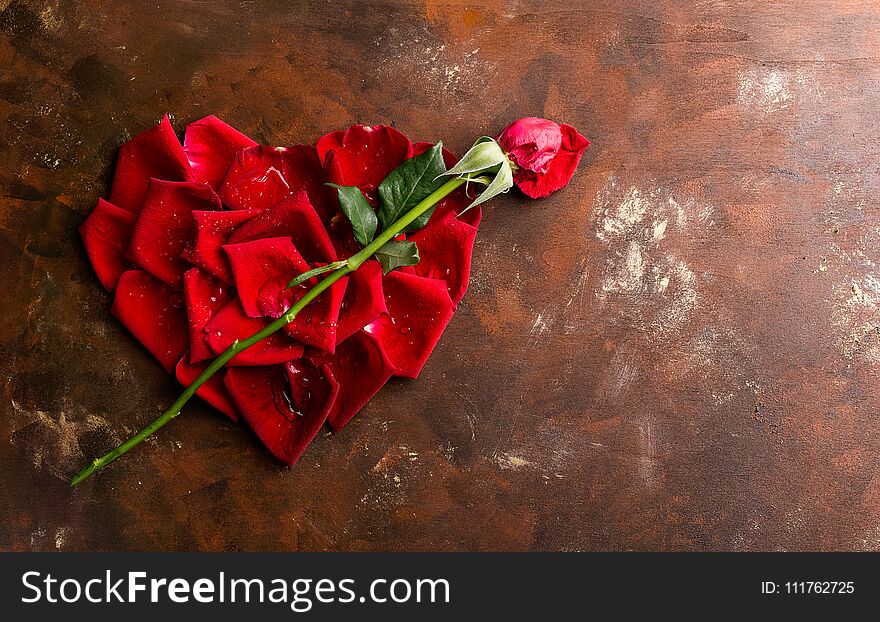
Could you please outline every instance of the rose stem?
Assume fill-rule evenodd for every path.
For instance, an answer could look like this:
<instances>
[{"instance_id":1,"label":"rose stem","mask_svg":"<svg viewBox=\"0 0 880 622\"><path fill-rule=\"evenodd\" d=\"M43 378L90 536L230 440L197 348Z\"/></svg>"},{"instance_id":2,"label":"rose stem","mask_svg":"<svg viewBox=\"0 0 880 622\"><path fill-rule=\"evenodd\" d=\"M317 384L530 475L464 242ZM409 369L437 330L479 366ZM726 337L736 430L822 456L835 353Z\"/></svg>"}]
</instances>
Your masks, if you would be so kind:
<instances>
[{"instance_id":1,"label":"rose stem","mask_svg":"<svg viewBox=\"0 0 880 622\"><path fill-rule=\"evenodd\" d=\"M395 237L417 218L465 182L463 178L455 178L446 182L391 225L360 251L346 260L343 266L331 273L315 285L286 312L264 328L248 338L235 342L214 360L183 392L169 408L139 432L109 452L93 461L73 477L71 485L76 486L99 470L134 448L181 413L183 407L202 385L206 382L230 360L239 353L261 341L279 330L292 321L301 310L342 277L356 270L377 251L389 241Z\"/></svg>"}]
</instances>

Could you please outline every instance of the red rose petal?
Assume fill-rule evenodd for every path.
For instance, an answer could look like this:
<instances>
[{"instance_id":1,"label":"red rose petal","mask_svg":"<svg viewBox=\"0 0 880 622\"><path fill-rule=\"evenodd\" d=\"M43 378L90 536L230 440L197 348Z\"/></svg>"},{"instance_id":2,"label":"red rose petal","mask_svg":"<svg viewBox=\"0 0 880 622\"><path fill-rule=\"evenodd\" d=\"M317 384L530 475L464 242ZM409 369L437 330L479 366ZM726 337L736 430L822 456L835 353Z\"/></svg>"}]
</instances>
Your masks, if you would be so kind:
<instances>
[{"instance_id":1,"label":"red rose petal","mask_svg":"<svg viewBox=\"0 0 880 622\"><path fill-rule=\"evenodd\" d=\"M312 205L326 223L335 214L338 202L332 189L325 185L326 178L322 164L314 147L306 145L296 145L289 147L278 147L256 146L241 150L236 155L219 190L223 203L232 209L266 209L286 197L300 191L306 191Z\"/></svg>"},{"instance_id":2,"label":"red rose petal","mask_svg":"<svg viewBox=\"0 0 880 622\"><path fill-rule=\"evenodd\" d=\"M104 288L112 292L121 274L133 267L125 256L125 250L128 246L136 220L136 215L99 198L96 206L79 228L84 245L94 270Z\"/></svg>"},{"instance_id":3,"label":"red rose petal","mask_svg":"<svg viewBox=\"0 0 880 622\"><path fill-rule=\"evenodd\" d=\"M145 347L158 359L169 373L173 370L188 346L188 328L183 296L161 281L141 270L129 270L121 275L116 290L112 312Z\"/></svg>"},{"instance_id":4,"label":"red rose petal","mask_svg":"<svg viewBox=\"0 0 880 622\"><path fill-rule=\"evenodd\" d=\"M394 271L385 276L383 285L388 314L381 317L364 329L376 338L390 362L396 369L395 375L416 378L437 343L454 312L454 304L450 298L445 281Z\"/></svg>"},{"instance_id":5,"label":"red rose petal","mask_svg":"<svg viewBox=\"0 0 880 622\"><path fill-rule=\"evenodd\" d=\"M222 248L230 234L238 227L257 215L258 211L254 210L236 210L232 211L196 211L192 213L195 225L195 236L193 244L187 246L181 254L183 258L195 265L204 269L219 279L229 284L233 284L233 278L227 258Z\"/></svg>"},{"instance_id":6,"label":"red rose petal","mask_svg":"<svg viewBox=\"0 0 880 622\"><path fill-rule=\"evenodd\" d=\"M251 318L245 315L238 300L233 300L215 314L205 327L205 341L215 354L219 355L237 340L241 341L255 334L267 326L269 322L259 318ZM293 360L301 357L303 353L303 345L296 342L282 332L277 332L237 354L227 365L232 366L256 366L273 365Z\"/></svg>"},{"instance_id":7,"label":"red rose petal","mask_svg":"<svg viewBox=\"0 0 880 622\"><path fill-rule=\"evenodd\" d=\"M414 267L416 275L446 281L451 299L457 305L467 291L473 247L477 232L477 228L457 218L454 209L446 209L434 213L428 224L422 229L410 235L408 239L416 243L419 250L420 260Z\"/></svg>"},{"instance_id":8,"label":"red rose petal","mask_svg":"<svg viewBox=\"0 0 880 622\"><path fill-rule=\"evenodd\" d=\"M504 129L498 137L498 141L502 148L509 156L519 169L526 169L542 175L548 171L551 162L558 154L562 145L562 133L561 128L555 121L534 117L526 117L514 121Z\"/></svg>"},{"instance_id":9,"label":"red rose petal","mask_svg":"<svg viewBox=\"0 0 880 622\"><path fill-rule=\"evenodd\" d=\"M211 377L196 391L196 395L212 406L221 411L234 421L238 421L239 415L235 407L231 402L223 380L225 372L221 371ZM177 364L175 371L177 380L184 386L189 386L208 366L208 362L192 366L188 361L188 356L184 355Z\"/></svg>"},{"instance_id":10,"label":"red rose petal","mask_svg":"<svg viewBox=\"0 0 880 622\"><path fill-rule=\"evenodd\" d=\"M383 125L372 126L354 125L345 130L329 133L317 141L316 148L330 181L339 185L358 186L374 203L376 189L385 177L403 161L413 155L413 147L410 139L394 128Z\"/></svg>"},{"instance_id":11,"label":"red rose petal","mask_svg":"<svg viewBox=\"0 0 880 622\"><path fill-rule=\"evenodd\" d=\"M226 387L243 417L273 456L287 465L293 465L320 430L337 396L338 388L329 369L325 366L316 367L304 359L292 362L282 367L278 366L257 368L230 368L225 378Z\"/></svg>"},{"instance_id":12,"label":"red rose petal","mask_svg":"<svg viewBox=\"0 0 880 622\"><path fill-rule=\"evenodd\" d=\"M303 343L325 352L334 353L337 341L337 333L340 310L349 277L344 277L332 285L315 300L302 309L294 320L286 325L285 330L290 336ZM290 300L291 305L296 302L304 293L300 288Z\"/></svg>"},{"instance_id":13,"label":"red rose petal","mask_svg":"<svg viewBox=\"0 0 880 622\"><path fill-rule=\"evenodd\" d=\"M324 361L331 370L339 386L339 393L328 416L329 423L336 432L342 429L385 384L394 373L395 369L373 336L364 331L359 331L338 347L334 355L326 357Z\"/></svg>"},{"instance_id":14,"label":"red rose petal","mask_svg":"<svg viewBox=\"0 0 880 622\"><path fill-rule=\"evenodd\" d=\"M271 237L238 244L227 244L223 248L228 257L232 270L233 277L244 312L251 317L279 316L291 306L282 307L288 300L282 298L281 292L294 277L309 270L310 266L299 253L289 237ZM309 284L315 284L315 280L311 279Z\"/></svg>"},{"instance_id":15,"label":"red rose petal","mask_svg":"<svg viewBox=\"0 0 880 622\"><path fill-rule=\"evenodd\" d=\"M135 263L158 278L177 288L181 285L183 274L189 266L181 256L191 237L194 225L193 211L222 210L219 199L209 185L192 182L172 182L153 179L150 183L139 218L135 226L128 254Z\"/></svg>"},{"instance_id":16,"label":"red rose petal","mask_svg":"<svg viewBox=\"0 0 880 622\"><path fill-rule=\"evenodd\" d=\"M464 211L477 195L474 192L474 187L472 186L467 195L465 192L465 187L461 187L439 202L432 215L432 219L441 219L448 213L455 215L458 220L475 228L479 227L482 217L482 208L479 206ZM482 188L480 185L476 188Z\"/></svg>"},{"instance_id":17,"label":"red rose petal","mask_svg":"<svg viewBox=\"0 0 880 622\"><path fill-rule=\"evenodd\" d=\"M348 283L341 306L336 333L336 343L339 344L375 320L381 315L387 311L382 285L383 279L382 268L378 261L370 259L362 264L359 269L349 275Z\"/></svg>"},{"instance_id":18,"label":"red rose petal","mask_svg":"<svg viewBox=\"0 0 880 622\"><path fill-rule=\"evenodd\" d=\"M214 358L215 354L205 340L205 327L218 311L229 303L233 298L234 293L230 287L224 284L199 268L194 268L186 272L184 279L183 290L187 313L189 328L190 350L189 362L194 364L206 359Z\"/></svg>"},{"instance_id":19,"label":"red rose petal","mask_svg":"<svg viewBox=\"0 0 880 622\"><path fill-rule=\"evenodd\" d=\"M336 254L338 259L346 259L360 251L363 246L354 238L353 229L349 220L340 210L339 214L332 219L328 229Z\"/></svg>"},{"instance_id":20,"label":"red rose petal","mask_svg":"<svg viewBox=\"0 0 880 622\"><path fill-rule=\"evenodd\" d=\"M310 265L321 261L328 263L336 260L336 253L332 242L316 211L312 206L305 192L299 192L266 209L234 231L229 237L227 243L234 244L251 241L262 238L279 237L291 237L294 246Z\"/></svg>"},{"instance_id":21,"label":"red rose petal","mask_svg":"<svg viewBox=\"0 0 880 622\"><path fill-rule=\"evenodd\" d=\"M209 185L216 190L220 187L237 153L243 149L257 145L256 142L212 114L187 125L183 149L191 166L195 180Z\"/></svg>"},{"instance_id":22,"label":"red rose petal","mask_svg":"<svg viewBox=\"0 0 880 622\"><path fill-rule=\"evenodd\" d=\"M246 243L225 245L224 249L229 257L240 301L246 314L251 317L279 317L298 301L318 280L313 279L297 287L287 289L287 282L310 268L287 237L261 239ZM348 279L344 277L299 312L296 318L284 328L288 334L305 344L330 352L335 348L339 314Z\"/></svg>"},{"instance_id":23,"label":"red rose petal","mask_svg":"<svg viewBox=\"0 0 880 622\"><path fill-rule=\"evenodd\" d=\"M562 143L559 151L550 163L546 173L541 174L525 169L518 170L514 176L514 181L523 193L534 199L543 198L567 185L573 175L584 152L591 143L571 126L561 123Z\"/></svg>"},{"instance_id":24,"label":"red rose petal","mask_svg":"<svg viewBox=\"0 0 880 622\"><path fill-rule=\"evenodd\" d=\"M193 173L182 147L166 115L159 124L137 136L120 147L113 183L108 202L135 213L140 211L151 178L173 181L189 181L193 179Z\"/></svg>"}]
</instances>

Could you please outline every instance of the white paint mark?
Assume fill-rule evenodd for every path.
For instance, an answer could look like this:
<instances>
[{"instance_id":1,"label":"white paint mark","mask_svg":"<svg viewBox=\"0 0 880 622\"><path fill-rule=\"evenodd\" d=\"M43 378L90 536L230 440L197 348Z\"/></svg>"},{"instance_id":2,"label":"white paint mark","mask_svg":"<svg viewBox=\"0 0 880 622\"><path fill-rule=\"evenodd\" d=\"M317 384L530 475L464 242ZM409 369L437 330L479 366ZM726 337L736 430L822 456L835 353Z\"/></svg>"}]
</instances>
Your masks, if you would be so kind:
<instances>
[{"instance_id":1,"label":"white paint mark","mask_svg":"<svg viewBox=\"0 0 880 622\"><path fill-rule=\"evenodd\" d=\"M608 388L605 398L609 400L616 400L626 388L633 383L637 376L638 370L634 362L637 359L624 347L620 347L615 353L610 364Z\"/></svg>"},{"instance_id":2,"label":"white paint mark","mask_svg":"<svg viewBox=\"0 0 880 622\"><path fill-rule=\"evenodd\" d=\"M621 187L617 178L611 175L605 186L598 194L594 204L596 222L595 235L602 242L604 258L600 255L597 264L604 267L597 294L600 301L614 307L626 320L657 337L674 334L687 322L698 303L696 275L684 261L670 251L661 250L661 242L673 233L682 232L692 221L695 226L708 227L714 224L711 219L712 206L698 204L693 197L678 198L662 188Z\"/></svg>"},{"instance_id":3,"label":"white paint mark","mask_svg":"<svg viewBox=\"0 0 880 622\"><path fill-rule=\"evenodd\" d=\"M585 258L581 260L577 275L577 279L574 285L571 289L571 293L565 307L570 307L577 298L582 304L583 296L590 273L588 267L587 259Z\"/></svg>"},{"instance_id":4,"label":"white paint mark","mask_svg":"<svg viewBox=\"0 0 880 622\"><path fill-rule=\"evenodd\" d=\"M654 485L655 481L655 464L657 449L657 445L656 436L653 424L650 420L645 420L639 427L639 441L640 445L639 460L639 473L642 480L649 487Z\"/></svg>"},{"instance_id":5,"label":"white paint mark","mask_svg":"<svg viewBox=\"0 0 880 622\"><path fill-rule=\"evenodd\" d=\"M825 83L812 69L805 67L788 69L772 66L761 66L751 68L740 75L736 97L738 105L761 115L778 112L798 103L809 109L820 106L826 94ZM798 127L804 130L823 118L821 114L807 115L798 120Z\"/></svg>"},{"instance_id":6,"label":"white paint mark","mask_svg":"<svg viewBox=\"0 0 880 622\"><path fill-rule=\"evenodd\" d=\"M63 526L56 529L54 538L55 548L59 550L63 548L65 543L66 535L66 530Z\"/></svg>"},{"instance_id":7,"label":"white paint mark","mask_svg":"<svg viewBox=\"0 0 880 622\"><path fill-rule=\"evenodd\" d=\"M834 296L831 300L831 319L834 330L834 345L846 359L874 365L880 365L880 273L876 272L877 258L875 241L880 235L880 227L873 227L860 238L852 240L850 253L845 251L836 245L832 246L828 261L823 263L832 279L831 288Z\"/></svg>"},{"instance_id":8,"label":"white paint mark","mask_svg":"<svg viewBox=\"0 0 880 622\"><path fill-rule=\"evenodd\" d=\"M858 547L861 551L868 552L876 552L880 551L880 524L867 531L860 541L860 546Z\"/></svg>"},{"instance_id":9,"label":"white paint mark","mask_svg":"<svg viewBox=\"0 0 880 622\"><path fill-rule=\"evenodd\" d=\"M398 447L403 457L407 458L411 462L416 462L419 458L419 453L405 446L402 445Z\"/></svg>"},{"instance_id":10,"label":"white paint mark","mask_svg":"<svg viewBox=\"0 0 880 622\"><path fill-rule=\"evenodd\" d=\"M777 68L768 69L755 67L749 70L740 76L737 97L737 102L742 106L767 112L772 112L786 107L792 96L790 89L791 79L787 73Z\"/></svg>"},{"instance_id":11,"label":"white paint mark","mask_svg":"<svg viewBox=\"0 0 880 622\"><path fill-rule=\"evenodd\" d=\"M529 332L530 336L535 337L539 337L544 334L549 332L552 321L550 318L545 317L544 313L538 313L535 318L532 326Z\"/></svg>"},{"instance_id":12,"label":"white paint mark","mask_svg":"<svg viewBox=\"0 0 880 622\"><path fill-rule=\"evenodd\" d=\"M626 252L622 254L618 253L620 261L616 262L613 271L606 275L601 286L603 293L632 293L641 289L645 270L645 264L641 248L638 242L629 242Z\"/></svg>"},{"instance_id":13,"label":"white paint mark","mask_svg":"<svg viewBox=\"0 0 880 622\"><path fill-rule=\"evenodd\" d=\"M47 534L45 527L40 526L30 534L30 545L33 550L39 548L40 544Z\"/></svg>"},{"instance_id":14,"label":"white paint mark","mask_svg":"<svg viewBox=\"0 0 880 622\"><path fill-rule=\"evenodd\" d=\"M647 211L647 200L639 189L632 187L618 204L604 208L600 226L597 230L597 237L601 240L605 240L622 235L632 226L641 222ZM612 177L609 181L612 186L616 186L617 180Z\"/></svg>"},{"instance_id":15,"label":"white paint mark","mask_svg":"<svg viewBox=\"0 0 880 622\"><path fill-rule=\"evenodd\" d=\"M525 467L535 467L534 463L521 457L502 452L496 452L493 456L493 460L501 469L508 470L518 470Z\"/></svg>"},{"instance_id":16,"label":"white paint mark","mask_svg":"<svg viewBox=\"0 0 880 622\"><path fill-rule=\"evenodd\" d=\"M58 14L53 6L49 5L40 10L40 21L45 29L51 32L56 32L64 26L64 21L62 16Z\"/></svg>"},{"instance_id":17,"label":"white paint mark","mask_svg":"<svg viewBox=\"0 0 880 622\"><path fill-rule=\"evenodd\" d=\"M434 34L425 27L414 32L391 28L374 40L375 46L382 46L387 53L380 63L376 63L376 73L384 78L398 80L400 76L411 76L429 92L439 95L460 92L473 92L486 86L486 81L492 79L497 72L497 68L478 54L479 48L468 50L438 42ZM463 97L461 102L470 101Z\"/></svg>"},{"instance_id":18,"label":"white paint mark","mask_svg":"<svg viewBox=\"0 0 880 622\"><path fill-rule=\"evenodd\" d=\"M666 229L668 224L668 219L664 219L660 221L655 221L653 226L652 233L652 239L656 242L662 240L665 236Z\"/></svg>"},{"instance_id":19,"label":"white paint mark","mask_svg":"<svg viewBox=\"0 0 880 622\"><path fill-rule=\"evenodd\" d=\"M38 409L28 410L12 398L13 432L9 441L29 453L34 468L48 471L60 479L68 479L70 471L80 466L84 458L79 445L79 438L83 433L99 431L110 434L110 426L105 419L90 413L81 418L72 413L67 404L63 404L59 411L54 413ZM111 434L115 443L117 441L115 434Z\"/></svg>"}]
</instances>

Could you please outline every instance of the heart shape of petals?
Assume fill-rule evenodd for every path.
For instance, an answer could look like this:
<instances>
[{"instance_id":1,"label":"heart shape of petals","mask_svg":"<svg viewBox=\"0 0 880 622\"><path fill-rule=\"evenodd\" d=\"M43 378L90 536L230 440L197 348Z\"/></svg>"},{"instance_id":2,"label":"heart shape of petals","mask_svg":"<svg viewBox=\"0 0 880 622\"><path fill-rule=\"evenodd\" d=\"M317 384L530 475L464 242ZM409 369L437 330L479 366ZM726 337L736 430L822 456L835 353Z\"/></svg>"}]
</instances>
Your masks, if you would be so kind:
<instances>
[{"instance_id":1,"label":"heart shape of petals","mask_svg":"<svg viewBox=\"0 0 880 622\"><path fill-rule=\"evenodd\" d=\"M227 347L256 333L291 307L320 277L289 289L288 282L303 272L350 256L358 247L348 226L340 226L338 198L327 182L359 187L375 208L377 185L402 162L431 148L431 143L415 143L393 127L356 125L324 136L313 145L262 146L213 115L188 124L182 145L167 118L122 146L108 200L101 199L79 228L87 253L102 286L114 294L112 312L155 358L184 385L191 383ZM419 265L384 274L378 261L371 259L330 287L280 331L236 355L223 370L200 388L196 394L231 419L244 421L276 459L293 465L326 422L339 432L393 376L417 377L466 291L473 245L480 219L479 208L457 216L471 201L460 189L439 203L426 227L409 235L422 252ZM455 164L455 157L444 149L447 166Z\"/></svg>"}]
</instances>

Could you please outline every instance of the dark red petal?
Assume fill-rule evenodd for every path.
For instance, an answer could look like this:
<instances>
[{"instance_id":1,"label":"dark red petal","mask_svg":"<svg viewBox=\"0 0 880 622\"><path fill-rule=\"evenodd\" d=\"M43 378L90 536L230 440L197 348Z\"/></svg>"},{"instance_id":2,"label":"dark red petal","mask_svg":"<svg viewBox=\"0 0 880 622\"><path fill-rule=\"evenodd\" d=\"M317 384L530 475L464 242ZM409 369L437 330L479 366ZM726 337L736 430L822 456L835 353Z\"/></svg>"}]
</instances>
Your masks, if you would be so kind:
<instances>
[{"instance_id":1,"label":"dark red petal","mask_svg":"<svg viewBox=\"0 0 880 622\"><path fill-rule=\"evenodd\" d=\"M349 277L344 277L332 285L315 300L302 309L295 319L286 325L285 330L290 336L303 343L325 352L333 353L336 346L339 315ZM292 306L305 292L299 290L289 299Z\"/></svg>"},{"instance_id":2,"label":"dark red petal","mask_svg":"<svg viewBox=\"0 0 880 622\"><path fill-rule=\"evenodd\" d=\"M342 342L375 320L383 313L387 312L382 285L383 279L382 268L378 261L371 259L362 264L359 269L351 273L341 306L336 335L337 344Z\"/></svg>"},{"instance_id":3,"label":"dark red petal","mask_svg":"<svg viewBox=\"0 0 880 622\"><path fill-rule=\"evenodd\" d=\"M256 146L241 150L236 154L219 191L224 204L233 209L266 209L291 194L305 190L312 204L326 224L336 211L338 202L332 189L325 185L326 178L322 164L314 147L307 145L296 145L289 147L278 147Z\"/></svg>"},{"instance_id":4,"label":"dark red petal","mask_svg":"<svg viewBox=\"0 0 880 622\"><path fill-rule=\"evenodd\" d=\"M289 237L271 237L238 244L227 244L223 248L229 259L234 280L244 312L251 317L279 316L290 307L289 303L285 309L284 304L290 302L289 297L282 296L282 291L294 277L310 269L309 265L299 253ZM309 284L317 282L312 279Z\"/></svg>"},{"instance_id":5,"label":"dark red petal","mask_svg":"<svg viewBox=\"0 0 880 622\"><path fill-rule=\"evenodd\" d=\"M475 189L477 193L483 187L474 185L469 190L469 194L466 194L464 187L459 188L444 199L438 204L432 216L432 220L438 220L443 218L448 213L452 213L462 222L476 228L479 226L482 216L481 205L464 211L476 196Z\"/></svg>"},{"instance_id":6,"label":"dark red petal","mask_svg":"<svg viewBox=\"0 0 880 622\"><path fill-rule=\"evenodd\" d=\"M336 260L336 253L332 242L317 213L312 206L305 192L299 192L266 209L234 231L229 237L227 243L234 244L272 237L291 237L296 248L309 264L320 262L331 262Z\"/></svg>"},{"instance_id":7,"label":"dark red petal","mask_svg":"<svg viewBox=\"0 0 880 622\"><path fill-rule=\"evenodd\" d=\"M96 206L78 229L91 263L102 285L109 291L114 290L121 274L132 267L130 262L125 258L125 250L128 246L136 220L136 215L99 198Z\"/></svg>"},{"instance_id":8,"label":"dark red petal","mask_svg":"<svg viewBox=\"0 0 880 622\"><path fill-rule=\"evenodd\" d=\"M454 305L448 294L445 280L432 279L395 271L386 275L383 283L388 314L381 317L364 329L376 338L390 362L396 369L395 375L416 378L442 334L453 314Z\"/></svg>"},{"instance_id":9,"label":"dark red petal","mask_svg":"<svg viewBox=\"0 0 880 622\"><path fill-rule=\"evenodd\" d=\"M208 323L205 328L205 340L214 353L219 355L237 340L241 341L255 334L267 326L269 322L258 318L250 318L245 315L238 301L233 300L219 311ZM279 331L237 354L227 365L234 366L254 366L273 365L300 358L303 353L303 346Z\"/></svg>"},{"instance_id":10,"label":"dark red petal","mask_svg":"<svg viewBox=\"0 0 880 622\"><path fill-rule=\"evenodd\" d=\"M243 417L272 455L287 465L293 465L320 430L337 396L338 388L329 369L325 366L316 367L304 359L281 366L254 368L230 368L225 378L226 387Z\"/></svg>"},{"instance_id":11,"label":"dark red petal","mask_svg":"<svg viewBox=\"0 0 880 622\"><path fill-rule=\"evenodd\" d=\"M558 153L551 162L546 174L538 174L521 168L514 176L514 181L523 193L534 199L543 198L567 185L573 175L584 152L589 146L590 142L569 125L560 125L562 133L562 145Z\"/></svg>"},{"instance_id":12,"label":"dark red petal","mask_svg":"<svg viewBox=\"0 0 880 622\"><path fill-rule=\"evenodd\" d=\"M349 220L340 210L339 214L331 220L331 223L328 229L338 259L346 259L355 254L363 247L354 237L353 229Z\"/></svg>"},{"instance_id":13,"label":"dark red petal","mask_svg":"<svg viewBox=\"0 0 880 622\"><path fill-rule=\"evenodd\" d=\"M212 406L221 411L234 421L238 421L239 415L235 407L230 400L229 396L223 381L226 371L219 371L208 380L196 391L196 395ZM208 363L203 363L196 365L191 365L188 361L188 356L184 355L177 364L175 371L177 380L184 386L188 386L208 367Z\"/></svg>"},{"instance_id":14,"label":"dark red petal","mask_svg":"<svg viewBox=\"0 0 880 622\"><path fill-rule=\"evenodd\" d=\"M232 285L233 279L227 258L222 248L230 234L238 227L252 218L259 212L255 210L236 210L234 211L196 211L192 213L195 225L195 232L194 243L187 246L181 254L186 260L206 270L216 277Z\"/></svg>"},{"instance_id":15,"label":"dark red petal","mask_svg":"<svg viewBox=\"0 0 880 622\"><path fill-rule=\"evenodd\" d=\"M144 271L138 270L129 270L121 275L116 290L112 312L145 347L158 359L169 373L173 370L188 346L188 327L182 294Z\"/></svg>"},{"instance_id":16,"label":"dark red petal","mask_svg":"<svg viewBox=\"0 0 880 622\"><path fill-rule=\"evenodd\" d=\"M274 204L291 193L291 186L286 176L281 155L273 147L255 146L238 152L227 173L219 191L224 205L231 209L249 209L262 210Z\"/></svg>"},{"instance_id":17,"label":"dark red petal","mask_svg":"<svg viewBox=\"0 0 880 622\"><path fill-rule=\"evenodd\" d=\"M199 268L193 268L185 273L183 288L189 327L190 351L189 362L193 364L209 358L214 358L215 353L208 345L205 339L205 327L218 311L229 303L233 296L232 288L224 284Z\"/></svg>"},{"instance_id":18,"label":"dark red petal","mask_svg":"<svg viewBox=\"0 0 880 622\"><path fill-rule=\"evenodd\" d=\"M306 271L310 268L287 237L279 238L265 238L246 243L225 245L224 249L229 257L240 301L246 314L251 317L279 317L298 301L318 281L314 279L293 288L287 288L287 284L296 276ZM303 343L331 353L334 349L340 310L348 279L344 277L299 312L296 318L285 326L286 333Z\"/></svg>"},{"instance_id":19,"label":"dark red petal","mask_svg":"<svg viewBox=\"0 0 880 622\"><path fill-rule=\"evenodd\" d=\"M111 203L129 211L139 213L151 178L173 181L188 181L193 179L193 173L182 147L166 115L158 125L140 134L120 147L113 183L109 198Z\"/></svg>"},{"instance_id":20,"label":"dark red petal","mask_svg":"<svg viewBox=\"0 0 880 622\"><path fill-rule=\"evenodd\" d=\"M413 155L412 143L405 135L391 127L383 125L372 126L354 125L345 130L329 133L317 141L316 148L330 181L342 185L357 186L371 198L375 200L375 190L385 177L403 161Z\"/></svg>"},{"instance_id":21,"label":"dark red petal","mask_svg":"<svg viewBox=\"0 0 880 622\"><path fill-rule=\"evenodd\" d=\"M172 182L153 179L150 183L141 213L135 226L128 254L135 263L158 278L177 288L181 286L183 274L189 267L181 255L191 239L194 225L193 211L222 210L219 198L207 184L191 182Z\"/></svg>"},{"instance_id":22,"label":"dark red petal","mask_svg":"<svg viewBox=\"0 0 880 622\"><path fill-rule=\"evenodd\" d=\"M458 304L467 290L470 270L472 251L477 232L477 228L458 219L453 208L434 213L428 224L422 229L412 234L408 238L417 244L421 259L415 267L416 274L425 277L444 280L447 284L449 294L454 304Z\"/></svg>"},{"instance_id":23,"label":"dark red petal","mask_svg":"<svg viewBox=\"0 0 880 622\"><path fill-rule=\"evenodd\" d=\"M325 361L339 385L339 393L328 417L329 423L336 432L343 428L384 385L393 374L395 370L382 349L376 342L375 338L365 331L359 331L338 347L334 355L326 357Z\"/></svg>"},{"instance_id":24,"label":"dark red petal","mask_svg":"<svg viewBox=\"0 0 880 622\"><path fill-rule=\"evenodd\" d=\"M255 146L256 142L213 115L209 115L188 125L186 129L183 149L191 166L195 180L209 184L215 191L220 187L237 153L244 148Z\"/></svg>"}]
</instances>

